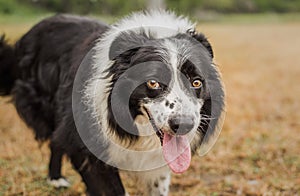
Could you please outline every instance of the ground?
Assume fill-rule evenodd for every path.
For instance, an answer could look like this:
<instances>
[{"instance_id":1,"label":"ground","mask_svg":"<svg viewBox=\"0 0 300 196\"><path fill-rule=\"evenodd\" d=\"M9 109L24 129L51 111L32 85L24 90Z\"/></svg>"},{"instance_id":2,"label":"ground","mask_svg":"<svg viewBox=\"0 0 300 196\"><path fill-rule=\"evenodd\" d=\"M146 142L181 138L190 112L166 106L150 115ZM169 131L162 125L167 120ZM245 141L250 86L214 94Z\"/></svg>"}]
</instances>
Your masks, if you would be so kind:
<instances>
[{"instance_id":1,"label":"ground","mask_svg":"<svg viewBox=\"0 0 300 196\"><path fill-rule=\"evenodd\" d=\"M299 86L300 78L300 23L296 21L286 22L256 23L205 23L197 28L206 34L212 43L215 53L216 61L222 73L226 88L227 110L226 117L223 129L216 144L208 154L202 157L195 156L188 171L181 175L173 175L170 191L170 196L227 195L295 195L300 194L300 160L299 156L300 142L300 99L300 90ZM78 175L72 168L68 160L64 159L63 172L73 184L69 189L57 190L48 186L46 182L48 158L49 151L46 144L37 144L32 133L18 117L14 108L8 98L0 98L0 195L84 195L84 187ZM2 21L0 25L0 32L5 32L12 43L30 27L33 23L7 23ZM125 185L131 195L140 195L142 191L138 189L135 181L127 180ZM124 174L122 178L128 178Z\"/></svg>"}]
</instances>

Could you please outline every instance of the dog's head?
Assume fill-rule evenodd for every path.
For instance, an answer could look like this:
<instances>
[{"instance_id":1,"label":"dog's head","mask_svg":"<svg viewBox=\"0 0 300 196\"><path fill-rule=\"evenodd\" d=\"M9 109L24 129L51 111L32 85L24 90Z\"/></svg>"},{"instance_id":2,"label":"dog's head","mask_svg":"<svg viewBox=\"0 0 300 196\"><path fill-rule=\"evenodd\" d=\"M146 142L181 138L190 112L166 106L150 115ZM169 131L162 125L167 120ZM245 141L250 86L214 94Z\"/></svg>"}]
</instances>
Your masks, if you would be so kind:
<instances>
[{"instance_id":1,"label":"dog's head","mask_svg":"<svg viewBox=\"0 0 300 196\"><path fill-rule=\"evenodd\" d=\"M109 124L118 134L118 136L133 139L144 133L145 130L139 130L136 125L138 116L143 116L146 122L151 123L153 130L160 140L164 150L165 158L169 163L170 167L176 172L180 172L185 169L184 164L189 165L189 153L190 149L187 135L190 133L194 134L198 131L203 139L212 118L211 104L211 91L217 90L219 94L216 98L223 96L223 92L217 71L212 62L213 54L211 46L207 39L203 35L188 31L186 34L178 34L174 36L161 39L154 39L147 37L144 33L138 34L132 31L129 31L118 36L111 45L110 56L114 63L107 71L107 77L111 78L110 88L108 101L109 111ZM173 155L169 154L175 147L178 151ZM175 156L184 154L185 158L175 157ZM223 102L223 97L217 101ZM178 159L176 164L174 159Z\"/></svg>"}]
</instances>

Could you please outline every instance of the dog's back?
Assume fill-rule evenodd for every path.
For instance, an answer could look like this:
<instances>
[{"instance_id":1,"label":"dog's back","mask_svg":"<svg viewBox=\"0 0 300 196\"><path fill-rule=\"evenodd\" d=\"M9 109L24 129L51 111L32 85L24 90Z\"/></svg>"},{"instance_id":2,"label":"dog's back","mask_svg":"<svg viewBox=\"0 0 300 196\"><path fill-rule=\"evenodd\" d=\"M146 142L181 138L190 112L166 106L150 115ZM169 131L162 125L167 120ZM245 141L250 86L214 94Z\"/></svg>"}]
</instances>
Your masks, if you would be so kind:
<instances>
[{"instance_id":1,"label":"dog's back","mask_svg":"<svg viewBox=\"0 0 300 196\"><path fill-rule=\"evenodd\" d=\"M42 21L36 25L17 42L14 49L5 44L4 39L2 41L3 51L10 54L5 56L6 74L3 70L0 74L4 76L0 78L6 78L6 82L2 88L2 94L7 94L12 93L17 110L19 114L34 131L38 140L44 140L50 137L56 126L56 122L58 118L55 113L56 109L56 103L62 86L69 86L73 84L74 75L82 59L88 50L92 47L93 41L101 35L108 27L98 21L85 18L68 15L57 15Z\"/></svg>"}]
</instances>

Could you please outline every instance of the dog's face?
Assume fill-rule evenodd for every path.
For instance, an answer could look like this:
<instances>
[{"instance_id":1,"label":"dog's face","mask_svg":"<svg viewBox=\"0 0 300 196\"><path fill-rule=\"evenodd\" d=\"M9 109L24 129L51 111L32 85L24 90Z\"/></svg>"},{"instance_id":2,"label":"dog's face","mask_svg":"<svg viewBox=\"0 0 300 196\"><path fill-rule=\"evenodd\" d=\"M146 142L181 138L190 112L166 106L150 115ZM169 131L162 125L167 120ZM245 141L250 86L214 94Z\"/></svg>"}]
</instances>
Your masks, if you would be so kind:
<instances>
[{"instance_id":1,"label":"dog's face","mask_svg":"<svg viewBox=\"0 0 300 196\"><path fill-rule=\"evenodd\" d=\"M191 149L186 137L190 133L197 133L202 139L210 126L208 125L212 118L212 112L216 115L220 115L223 105L223 92L218 73L212 62L213 54L210 44L202 34L197 34L193 31L185 34L178 34L174 36L161 39L152 39L142 34L138 34L134 32L128 32L120 34L114 41L111 46L109 56L113 63L106 71L107 73L106 78L110 80L109 86L108 107L108 115L109 125L120 139L128 139L132 141L144 134L143 130L139 130L137 124L137 118L143 116L146 122L152 126L152 133L156 133L161 142L167 162L171 162L177 157L168 157L172 152L174 148L181 149L176 155L180 156L188 148L188 152L195 150L195 145ZM186 153L184 158L177 160L177 166L170 164L172 170L180 172L179 165L189 165L190 154ZM220 99L220 105L215 112L211 110L211 95L215 93ZM166 143L170 143L168 147Z\"/></svg>"},{"instance_id":2,"label":"dog's face","mask_svg":"<svg viewBox=\"0 0 300 196\"><path fill-rule=\"evenodd\" d=\"M199 50L195 52L195 41L190 35L180 35L165 39L157 40L149 40L145 43L147 38L127 33L129 34L122 34L122 38L117 38L112 48L118 48L122 47L122 42L125 42L135 36L135 40L140 39L140 45L135 44L132 48L125 47L126 49L115 56L111 54L116 63L108 70L108 77L112 76L110 100L115 96L119 97L120 99L115 106L111 105L119 111L112 116L122 113L123 117L127 115L120 111L120 108L128 107L133 121L139 115L145 115L161 139L164 133L173 135L183 135L198 128L201 120L201 116L200 112L208 93L205 77L205 72L200 70L203 67L210 67L212 63L212 54L210 45L204 37L205 43L209 48L202 46L197 46ZM123 45L130 46L131 43L123 43ZM126 120L127 124L132 121ZM130 133L132 130L125 130Z\"/></svg>"}]
</instances>

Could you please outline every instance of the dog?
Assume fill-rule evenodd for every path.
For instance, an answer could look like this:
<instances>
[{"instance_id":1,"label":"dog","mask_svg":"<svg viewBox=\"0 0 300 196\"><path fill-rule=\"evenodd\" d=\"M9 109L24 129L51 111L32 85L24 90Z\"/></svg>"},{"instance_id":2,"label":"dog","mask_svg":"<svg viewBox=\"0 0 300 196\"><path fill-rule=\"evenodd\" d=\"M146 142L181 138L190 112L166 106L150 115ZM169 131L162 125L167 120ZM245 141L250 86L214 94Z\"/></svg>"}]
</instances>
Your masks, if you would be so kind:
<instances>
[{"instance_id":1,"label":"dog","mask_svg":"<svg viewBox=\"0 0 300 196\"><path fill-rule=\"evenodd\" d=\"M34 132L38 141L50 141L49 183L57 187L66 187L70 184L61 173L61 157L66 154L70 159L74 168L82 177L88 195L126 195L119 173L120 170L130 171L139 178L139 183L145 187L146 195L168 195L171 172L182 173L188 169L193 154L205 154L213 144L219 134L224 117L225 106L223 85L218 67L213 63L214 54L211 45L205 35L196 31L196 25L186 18L167 11L147 11L130 14L111 26L97 20L77 16L60 14L45 19L36 25L12 46L7 45L3 35L0 42L0 92L1 96L10 95L19 115Z\"/></svg>"}]
</instances>

